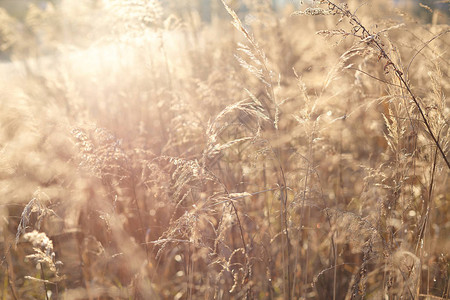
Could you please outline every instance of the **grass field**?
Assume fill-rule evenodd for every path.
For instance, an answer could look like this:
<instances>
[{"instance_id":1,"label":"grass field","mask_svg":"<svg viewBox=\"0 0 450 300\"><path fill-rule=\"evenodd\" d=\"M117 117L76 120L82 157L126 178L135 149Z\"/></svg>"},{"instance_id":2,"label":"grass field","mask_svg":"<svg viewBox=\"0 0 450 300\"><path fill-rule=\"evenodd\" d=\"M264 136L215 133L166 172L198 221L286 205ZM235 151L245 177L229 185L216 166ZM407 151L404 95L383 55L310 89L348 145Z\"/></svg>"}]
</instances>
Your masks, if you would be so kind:
<instances>
[{"instance_id":1,"label":"grass field","mask_svg":"<svg viewBox=\"0 0 450 300\"><path fill-rule=\"evenodd\" d=\"M0 299L450 299L450 174L449 37L448 12L423 4L393 7L391 1L317 1L298 4L296 0L275 12L266 0L245 1L246 11L239 1L211 2L208 19L198 9L200 1L82 0L32 5L17 18L0 8L0 50L9 60L0 66Z\"/></svg>"}]
</instances>

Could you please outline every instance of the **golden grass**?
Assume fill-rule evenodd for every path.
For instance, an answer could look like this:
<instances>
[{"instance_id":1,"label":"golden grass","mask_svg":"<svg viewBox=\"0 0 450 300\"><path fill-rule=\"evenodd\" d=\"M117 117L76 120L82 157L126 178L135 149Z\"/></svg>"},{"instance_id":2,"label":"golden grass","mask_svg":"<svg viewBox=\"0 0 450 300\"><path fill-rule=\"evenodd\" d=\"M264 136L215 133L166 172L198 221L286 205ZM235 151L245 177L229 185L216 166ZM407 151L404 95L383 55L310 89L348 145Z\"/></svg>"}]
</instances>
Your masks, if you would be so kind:
<instances>
[{"instance_id":1,"label":"golden grass","mask_svg":"<svg viewBox=\"0 0 450 300\"><path fill-rule=\"evenodd\" d=\"M371 3L320 1L295 8L290 3L280 12L273 11L267 1L245 1L249 11L243 13L236 1L211 4L211 22L203 21L194 2L182 1L173 4L151 1L86 1L30 6L20 19L0 10L0 48L12 61L1 66L0 128L1 299L448 299L450 270L449 115L449 30L445 13L424 4L418 7L430 14L431 24L416 20L412 9L392 8L388 0Z\"/></svg>"}]
</instances>

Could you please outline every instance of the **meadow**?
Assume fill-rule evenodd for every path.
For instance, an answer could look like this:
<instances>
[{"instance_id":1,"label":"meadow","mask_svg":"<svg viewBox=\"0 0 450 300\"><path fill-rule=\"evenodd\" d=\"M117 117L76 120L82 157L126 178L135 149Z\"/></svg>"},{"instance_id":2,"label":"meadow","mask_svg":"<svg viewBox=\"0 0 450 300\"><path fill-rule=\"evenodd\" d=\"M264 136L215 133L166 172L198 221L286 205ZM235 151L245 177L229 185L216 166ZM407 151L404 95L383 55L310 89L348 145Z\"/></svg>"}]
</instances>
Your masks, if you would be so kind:
<instances>
[{"instance_id":1,"label":"meadow","mask_svg":"<svg viewBox=\"0 0 450 300\"><path fill-rule=\"evenodd\" d=\"M390 1L291 1L275 10L267 0L220 1L96 0L33 2L18 15L0 7L0 52L5 61L0 68L0 299L450 299L450 134L448 1L441 1L440 8L413 2L396 6Z\"/></svg>"}]
</instances>

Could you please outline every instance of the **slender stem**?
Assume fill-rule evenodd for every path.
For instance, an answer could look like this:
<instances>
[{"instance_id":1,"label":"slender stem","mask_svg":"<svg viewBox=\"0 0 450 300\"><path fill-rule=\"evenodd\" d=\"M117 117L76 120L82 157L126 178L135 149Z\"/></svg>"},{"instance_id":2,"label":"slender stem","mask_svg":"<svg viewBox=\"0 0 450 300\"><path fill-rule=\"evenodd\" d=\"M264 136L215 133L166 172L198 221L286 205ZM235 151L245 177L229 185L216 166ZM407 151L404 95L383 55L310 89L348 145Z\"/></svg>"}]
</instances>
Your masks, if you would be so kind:
<instances>
[{"instance_id":1,"label":"slender stem","mask_svg":"<svg viewBox=\"0 0 450 300\"><path fill-rule=\"evenodd\" d=\"M139 206L138 199L136 191L136 187L135 176L134 172L132 171L131 175L131 179L132 189L131 188L132 193L133 201L136 207L138 217L141 228L141 231L143 235L144 245L146 253L147 261L147 263L150 262L150 255L148 247L148 243L145 242L146 234L146 230L144 225L144 221L142 217L141 210Z\"/></svg>"},{"instance_id":2,"label":"slender stem","mask_svg":"<svg viewBox=\"0 0 450 300\"><path fill-rule=\"evenodd\" d=\"M412 92L409 86L395 65L393 65L398 78L400 79L405 86L413 101L418 109L421 116L426 126L428 131L436 145L443 158L446 163L448 168L450 169L450 162L446 156L438 140L435 136L425 115L415 96Z\"/></svg>"},{"instance_id":3,"label":"slender stem","mask_svg":"<svg viewBox=\"0 0 450 300\"><path fill-rule=\"evenodd\" d=\"M12 263L13 264L10 252L12 246L9 244L10 245L6 248L5 246L5 255L1 262L1 264L5 263L6 265L7 272L6 276L8 280L8 284L11 291L12 295L15 300L19 299L17 290L15 284L15 276L14 271L12 267ZM6 229L5 231L4 230L6 236ZM5 235L5 239L6 241L6 237Z\"/></svg>"},{"instance_id":4,"label":"slender stem","mask_svg":"<svg viewBox=\"0 0 450 300\"><path fill-rule=\"evenodd\" d=\"M43 281L44 287L45 296L46 300L49 300L47 292L48 288L47 287L46 280L44 272L44 267L43 263L40 263L40 267L41 275Z\"/></svg>"},{"instance_id":5,"label":"slender stem","mask_svg":"<svg viewBox=\"0 0 450 300\"><path fill-rule=\"evenodd\" d=\"M337 276L337 245L335 244L335 240L336 232L334 232L331 237L332 241L333 252L334 260L333 280L333 300L336 300L336 294Z\"/></svg>"}]
</instances>

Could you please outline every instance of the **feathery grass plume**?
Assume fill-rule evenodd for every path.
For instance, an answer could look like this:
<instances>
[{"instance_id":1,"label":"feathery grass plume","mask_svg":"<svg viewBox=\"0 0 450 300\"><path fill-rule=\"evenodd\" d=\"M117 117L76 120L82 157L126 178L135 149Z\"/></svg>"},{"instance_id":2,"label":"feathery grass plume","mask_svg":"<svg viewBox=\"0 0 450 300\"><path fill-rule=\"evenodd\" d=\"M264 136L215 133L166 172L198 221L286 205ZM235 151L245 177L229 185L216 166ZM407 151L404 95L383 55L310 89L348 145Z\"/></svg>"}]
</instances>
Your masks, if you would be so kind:
<instances>
[{"instance_id":1,"label":"feathery grass plume","mask_svg":"<svg viewBox=\"0 0 450 300\"><path fill-rule=\"evenodd\" d=\"M58 281L62 280L58 273L58 266L62 265L62 262L56 260L56 255L54 251L53 243L47 236L44 232L39 232L36 230L31 231L33 232L28 232L23 235L24 240L29 242L32 244L34 253L30 254L25 257L28 260L32 260L40 269L40 278L29 276L23 277L32 281L36 281L44 284L44 290L46 299L49 299L49 293L51 296L52 292L47 285L52 283L56 288L56 295L58 298ZM52 275L52 280L47 280L46 277L47 276L44 267L47 267L50 271Z\"/></svg>"},{"instance_id":2,"label":"feathery grass plume","mask_svg":"<svg viewBox=\"0 0 450 300\"><path fill-rule=\"evenodd\" d=\"M36 217L33 226L35 229L39 230L43 221L45 217L49 215L54 214L54 211L46 207L44 201L48 200L48 196L44 193L39 190L34 192L34 196L23 209L18 227L17 226L16 241L16 247L21 235L25 234L32 220L32 216L35 212Z\"/></svg>"},{"instance_id":3,"label":"feathery grass plume","mask_svg":"<svg viewBox=\"0 0 450 300\"><path fill-rule=\"evenodd\" d=\"M271 102L262 101L263 106L276 129L277 125L273 110L279 105L275 97L273 79L273 71L269 69L268 65L269 63L265 53L258 44L252 35L248 32L235 12L222 0L224 6L233 19L232 23L235 28L244 35L245 39L250 43L250 47L240 44L239 50L246 54L254 65L247 63L244 59L237 57L238 60L243 67L247 69L261 81L265 86L264 91L270 101Z\"/></svg>"},{"instance_id":4,"label":"feathery grass plume","mask_svg":"<svg viewBox=\"0 0 450 300\"><path fill-rule=\"evenodd\" d=\"M241 143L255 138L252 136L243 137L221 144L218 140L227 130L233 126L233 122L228 121L234 115L238 114L237 121L242 122L246 129L248 128L250 132L246 134L258 134L263 123L268 121L269 117L265 115L259 100L254 95L247 91L251 99L245 99L228 106L222 110L208 126L206 135L208 136L207 148L204 154L204 159L211 159L222 151L238 143Z\"/></svg>"},{"instance_id":5,"label":"feathery grass plume","mask_svg":"<svg viewBox=\"0 0 450 300\"><path fill-rule=\"evenodd\" d=\"M27 255L26 258L31 259L36 263L44 264L53 272L58 276L57 267L58 264L62 263L55 260L56 255L54 251L53 243L47 236L44 232L39 232L36 230L32 231L24 234L23 239L29 242L33 245L34 254Z\"/></svg>"},{"instance_id":6,"label":"feathery grass plume","mask_svg":"<svg viewBox=\"0 0 450 300\"><path fill-rule=\"evenodd\" d=\"M96 177L101 179L106 182L115 180L120 181L130 178L130 167L128 163L129 159L121 147L121 141L114 137L108 130L101 128L96 128L87 133L83 130L79 128L74 128L72 133L80 149L80 162L79 166L81 170L86 170Z\"/></svg>"}]
</instances>

